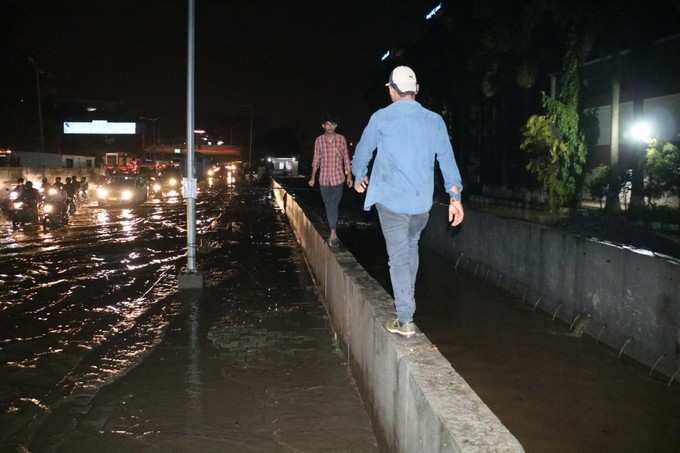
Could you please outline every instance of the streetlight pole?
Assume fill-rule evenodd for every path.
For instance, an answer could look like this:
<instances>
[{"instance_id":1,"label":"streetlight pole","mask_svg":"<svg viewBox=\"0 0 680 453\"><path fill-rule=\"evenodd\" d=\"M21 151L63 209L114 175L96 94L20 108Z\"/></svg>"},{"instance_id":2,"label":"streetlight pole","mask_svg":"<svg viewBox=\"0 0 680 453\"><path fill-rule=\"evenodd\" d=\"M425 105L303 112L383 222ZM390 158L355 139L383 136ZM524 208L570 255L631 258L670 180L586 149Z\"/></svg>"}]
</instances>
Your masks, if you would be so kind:
<instances>
[{"instance_id":1,"label":"streetlight pole","mask_svg":"<svg viewBox=\"0 0 680 453\"><path fill-rule=\"evenodd\" d=\"M253 140L253 131L254 113L254 109L252 104L249 105L250 114L250 118L249 149L249 171L252 171L252 162Z\"/></svg>"},{"instance_id":2,"label":"streetlight pole","mask_svg":"<svg viewBox=\"0 0 680 453\"><path fill-rule=\"evenodd\" d=\"M188 0L188 31L187 76L187 119L186 130L187 156L186 175L184 179L184 195L186 200L187 214L187 272L179 275L179 289L198 289L203 287L203 280L202 275L198 273L196 259L196 197L197 191L194 165L194 89L195 23L195 0Z\"/></svg>"},{"instance_id":3,"label":"streetlight pole","mask_svg":"<svg viewBox=\"0 0 680 453\"><path fill-rule=\"evenodd\" d=\"M187 155L186 176L187 186L190 190L190 181L195 181L194 162L194 110L195 42L195 0L188 0L189 9L188 14L188 56L187 79ZM196 260L196 231L195 194L190 191L185 195L187 202L187 233L188 259L187 268L188 272L193 273L197 271Z\"/></svg>"},{"instance_id":4,"label":"streetlight pole","mask_svg":"<svg viewBox=\"0 0 680 453\"><path fill-rule=\"evenodd\" d=\"M45 143L43 126L42 103L41 91L40 80L40 72L35 61L34 57L27 57L32 66L35 72L36 78L37 104L38 108L39 130L40 136L41 152L45 153Z\"/></svg>"}]
</instances>

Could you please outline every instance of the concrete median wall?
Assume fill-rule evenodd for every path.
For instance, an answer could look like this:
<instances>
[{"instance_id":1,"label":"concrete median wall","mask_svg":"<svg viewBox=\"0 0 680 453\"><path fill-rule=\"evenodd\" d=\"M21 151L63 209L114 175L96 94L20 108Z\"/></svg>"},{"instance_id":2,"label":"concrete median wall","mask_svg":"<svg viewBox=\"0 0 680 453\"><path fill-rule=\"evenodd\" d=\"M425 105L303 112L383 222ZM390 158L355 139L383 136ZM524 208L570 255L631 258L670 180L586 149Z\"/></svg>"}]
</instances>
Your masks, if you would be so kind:
<instances>
[{"instance_id":1,"label":"concrete median wall","mask_svg":"<svg viewBox=\"0 0 680 453\"><path fill-rule=\"evenodd\" d=\"M523 452L522 446L476 394L430 341L422 334L406 339L388 333L382 326L394 316L393 300L378 283L365 272L350 253L343 249L330 250L325 241L325 227L313 224L294 198L274 180L273 189L277 204L284 211L303 250L325 300L331 323L350 360L352 370L372 419L383 450L393 452Z\"/></svg>"},{"instance_id":2,"label":"concrete median wall","mask_svg":"<svg viewBox=\"0 0 680 453\"><path fill-rule=\"evenodd\" d=\"M450 258L451 262L490 280L521 296L527 302L568 323L586 319L586 333L628 356L668 376L680 368L680 266L677 261L645 252L575 236L558 230L536 224L498 217L468 209L463 227L455 232L446 223L447 208L439 205L434 207L422 241L424 245Z\"/></svg>"}]
</instances>

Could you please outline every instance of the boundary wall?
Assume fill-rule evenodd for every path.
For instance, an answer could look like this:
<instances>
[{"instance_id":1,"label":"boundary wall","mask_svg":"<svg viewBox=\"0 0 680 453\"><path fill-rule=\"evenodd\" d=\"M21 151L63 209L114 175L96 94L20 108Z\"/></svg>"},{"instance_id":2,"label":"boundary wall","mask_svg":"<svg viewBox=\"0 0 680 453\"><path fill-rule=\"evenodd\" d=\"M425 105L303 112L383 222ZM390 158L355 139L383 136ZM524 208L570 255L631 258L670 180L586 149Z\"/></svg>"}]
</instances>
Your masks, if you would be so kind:
<instances>
[{"instance_id":1,"label":"boundary wall","mask_svg":"<svg viewBox=\"0 0 680 453\"><path fill-rule=\"evenodd\" d=\"M467 209L463 226L455 233L447 224L447 207L436 203L430 214L430 221L420 241L423 245L449 258L455 268L462 267L522 297L525 302L571 325L584 322L586 334L610 346L620 355L626 355L669 377L680 370L680 261L643 251L573 235L553 228Z\"/></svg>"}]
</instances>

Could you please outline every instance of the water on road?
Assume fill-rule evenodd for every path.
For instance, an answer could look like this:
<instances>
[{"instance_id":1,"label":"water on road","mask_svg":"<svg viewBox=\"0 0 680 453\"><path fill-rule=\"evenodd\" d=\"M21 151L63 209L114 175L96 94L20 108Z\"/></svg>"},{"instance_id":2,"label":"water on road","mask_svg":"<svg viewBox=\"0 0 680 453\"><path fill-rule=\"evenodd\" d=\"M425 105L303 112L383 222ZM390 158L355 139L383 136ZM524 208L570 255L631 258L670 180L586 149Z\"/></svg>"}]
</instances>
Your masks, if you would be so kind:
<instances>
[{"instance_id":1,"label":"water on road","mask_svg":"<svg viewBox=\"0 0 680 453\"><path fill-rule=\"evenodd\" d=\"M31 451L87 451L100 450L165 451L172 446L195 445L198 451L259 451L289 445L308 448L298 451L337 451L349 445L360 451L373 451L375 442L366 415L341 359L334 351L323 311L288 227L274 210L267 189L223 188L203 194L197 201L199 236L205 240L200 255L211 285L201 299L181 297L176 291L176 276L185 260L185 211L180 201L151 201L133 209L102 209L93 205L81 207L68 226L55 230L31 229L13 232L9 223L0 225L0 444L6 450L28 445ZM304 437L305 427L313 434ZM329 445L322 436L333 438Z\"/></svg>"}]
</instances>

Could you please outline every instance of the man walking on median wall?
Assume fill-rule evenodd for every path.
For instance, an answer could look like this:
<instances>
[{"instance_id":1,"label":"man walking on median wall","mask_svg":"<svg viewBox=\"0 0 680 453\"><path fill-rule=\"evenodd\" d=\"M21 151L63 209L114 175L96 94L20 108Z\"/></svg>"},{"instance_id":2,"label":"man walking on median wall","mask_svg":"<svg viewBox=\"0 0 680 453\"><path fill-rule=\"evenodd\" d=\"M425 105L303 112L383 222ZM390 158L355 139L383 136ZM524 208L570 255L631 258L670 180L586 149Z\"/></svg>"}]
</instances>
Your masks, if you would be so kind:
<instances>
[{"instance_id":1,"label":"man walking on median wall","mask_svg":"<svg viewBox=\"0 0 680 453\"><path fill-rule=\"evenodd\" d=\"M368 210L376 205L389 259L390 276L393 289L397 318L388 322L386 327L389 332L408 337L415 333L413 318L415 311L415 284L419 263L418 244L421 233L427 223L433 199L434 177L434 160L438 161L450 199L448 217L453 227L463 222L464 213L461 201L462 183L445 123L440 115L424 108L414 99L419 89L414 71L405 65L393 69L387 85L392 104L379 110L372 115L357 146L352 165L355 178L355 190L360 193L367 191L364 208ZM369 185L368 164L377 148L376 154Z\"/></svg>"},{"instance_id":2,"label":"man walking on median wall","mask_svg":"<svg viewBox=\"0 0 680 453\"><path fill-rule=\"evenodd\" d=\"M311 188L315 185L316 174L320 169L319 180L320 190L325 209L330 232L328 242L331 247L337 247L339 243L336 230L337 226L339 206L343 193L343 186L345 182L348 187L352 187L352 177L346 139L335 131L337 127L337 119L327 114L323 119L322 126L324 133L315 140L311 177L308 183Z\"/></svg>"}]
</instances>

